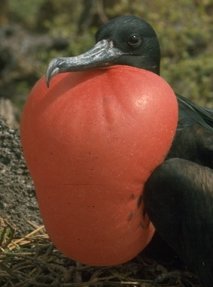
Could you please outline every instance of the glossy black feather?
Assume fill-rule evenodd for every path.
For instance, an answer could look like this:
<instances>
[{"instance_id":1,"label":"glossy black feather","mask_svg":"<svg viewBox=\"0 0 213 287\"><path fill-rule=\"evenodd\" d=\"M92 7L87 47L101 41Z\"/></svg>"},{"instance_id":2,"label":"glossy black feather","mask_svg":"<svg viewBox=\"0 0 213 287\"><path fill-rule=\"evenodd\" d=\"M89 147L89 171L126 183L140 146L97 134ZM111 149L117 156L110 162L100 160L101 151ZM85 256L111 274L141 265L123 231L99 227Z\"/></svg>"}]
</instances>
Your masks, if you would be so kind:
<instances>
[{"instance_id":1,"label":"glossy black feather","mask_svg":"<svg viewBox=\"0 0 213 287\"><path fill-rule=\"evenodd\" d=\"M211 169L189 161L177 158L173 158L166 161L159 167L154 172L146 184L146 188L144 192L144 202L146 210L163 239L167 241L170 246L172 246L189 267L193 271L198 274L204 286L212 287L213 279L213 213L213 174Z\"/></svg>"}]
</instances>

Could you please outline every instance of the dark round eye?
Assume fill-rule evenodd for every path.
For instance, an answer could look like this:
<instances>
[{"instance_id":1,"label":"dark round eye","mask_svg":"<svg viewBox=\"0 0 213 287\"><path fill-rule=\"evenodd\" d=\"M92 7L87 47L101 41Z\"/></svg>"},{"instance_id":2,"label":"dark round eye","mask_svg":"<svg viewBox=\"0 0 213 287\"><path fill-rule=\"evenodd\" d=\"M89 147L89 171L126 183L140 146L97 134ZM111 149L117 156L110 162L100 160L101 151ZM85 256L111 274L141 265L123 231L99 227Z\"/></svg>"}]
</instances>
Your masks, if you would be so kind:
<instances>
[{"instance_id":1,"label":"dark round eye","mask_svg":"<svg viewBox=\"0 0 213 287\"><path fill-rule=\"evenodd\" d=\"M134 47L138 47L142 42L142 40L140 36L136 34L134 34L130 35L130 36L127 43L128 43L129 46Z\"/></svg>"}]
</instances>

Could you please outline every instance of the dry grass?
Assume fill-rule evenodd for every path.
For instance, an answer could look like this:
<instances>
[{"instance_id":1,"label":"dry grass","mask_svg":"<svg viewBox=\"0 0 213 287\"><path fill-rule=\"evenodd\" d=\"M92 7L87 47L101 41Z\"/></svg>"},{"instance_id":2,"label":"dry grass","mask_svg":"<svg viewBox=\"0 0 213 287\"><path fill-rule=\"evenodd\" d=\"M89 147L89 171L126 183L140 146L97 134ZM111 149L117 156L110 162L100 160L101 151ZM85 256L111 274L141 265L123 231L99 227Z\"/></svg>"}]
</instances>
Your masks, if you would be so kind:
<instances>
[{"instance_id":1,"label":"dry grass","mask_svg":"<svg viewBox=\"0 0 213 287\"><path fill-rule=\"evenodd\" d=\"M162 286L173 287L198 287L196 280L190 273L182 271L170 270L165 266L159 264L151 259L139 257L128 263L114 267L93 267L84 265L66 258L53 246L48 237L43 226L34 227L34 231L21 238L13 238L14 233L11 227L4 222L5 228L1 230L0 237L1 248L0 251L0 287L31 287L35 286L44 287L50 286L59 287L90 287L113 286L136 287L158 287Z\"/></svg>"}]
</instances>

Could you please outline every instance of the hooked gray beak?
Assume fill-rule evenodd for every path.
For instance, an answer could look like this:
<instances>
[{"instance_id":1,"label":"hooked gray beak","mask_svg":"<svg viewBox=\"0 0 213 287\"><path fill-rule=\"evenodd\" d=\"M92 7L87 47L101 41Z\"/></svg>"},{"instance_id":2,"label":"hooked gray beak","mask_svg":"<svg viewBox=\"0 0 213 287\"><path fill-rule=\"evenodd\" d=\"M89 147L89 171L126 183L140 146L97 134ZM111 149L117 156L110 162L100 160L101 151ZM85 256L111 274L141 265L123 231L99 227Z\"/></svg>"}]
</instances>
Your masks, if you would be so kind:
<instances>
[{"instance_id":1,"label":"hooked gray beak","mask_svg":"<svg viewBox=\"0 0 213 287\"><path fill-rule=\"evenodd\" d=\"M46 75L47 86L49 86L51 78L55 75L59 73L67 72L72 71L80 71L89 69L97 67L102 67L107 66L113 63L121 56L126 54L117 48L115 48L112 41L106 40L105 39L96 43L96 45L92 48L86 52L77 56L71 57L61 57L53 59L50 63L47 70Z\"/></svg>"}]
</instances>

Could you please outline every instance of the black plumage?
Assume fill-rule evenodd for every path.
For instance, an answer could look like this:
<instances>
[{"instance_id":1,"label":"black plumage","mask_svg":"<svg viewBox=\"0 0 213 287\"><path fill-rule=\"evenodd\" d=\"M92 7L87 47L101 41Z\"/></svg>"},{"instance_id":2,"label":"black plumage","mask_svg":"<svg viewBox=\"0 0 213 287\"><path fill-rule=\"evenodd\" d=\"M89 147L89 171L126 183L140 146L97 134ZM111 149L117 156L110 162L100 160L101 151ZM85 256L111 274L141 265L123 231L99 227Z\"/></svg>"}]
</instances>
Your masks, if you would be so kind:
<instances>
[{"instance_id":1,"label":"black plumage","mask_svg":"<svg viewBox=\"0 0 213 287\"><path fill-rule=\"evenodd\" d=\"M179 109L179 119L176 134L172 146L164 163L155 170L146 183L143 197L146 211L153 222L157 230L162 237L200 278L205 287L213 287L213 169L213 111L199 106L184 97L177 94ZM48 85L54 75L62 72L82 70L118 64L123 65L128 65L149 70L157 74L160 74L160 46L155 32L151 26L140 18L133 16L121 16L111 20L100 28L96 35L96 45L86 53L75 57L61 58L54 59L50 64L47 71L47 81Z\"/></svg>"},{"instance_id":2,"label":"black plumage","mask_svg":"<svg viewBox=\"0 0 213 287\"><path fill-rule=\"evenodd\" d=\"M213 180L212 169L206 166L202 166L194 162L179 158L172 158L167 160L160 166L156 169L146 184L146 188L144 194L144 203L147 211L153 223L162 237L176 251L180 258L184 260L191 270L195 272L200 278L202 283L206 286L210 287L213 283L213 201Z\"/></svg>"}]
</instances>

